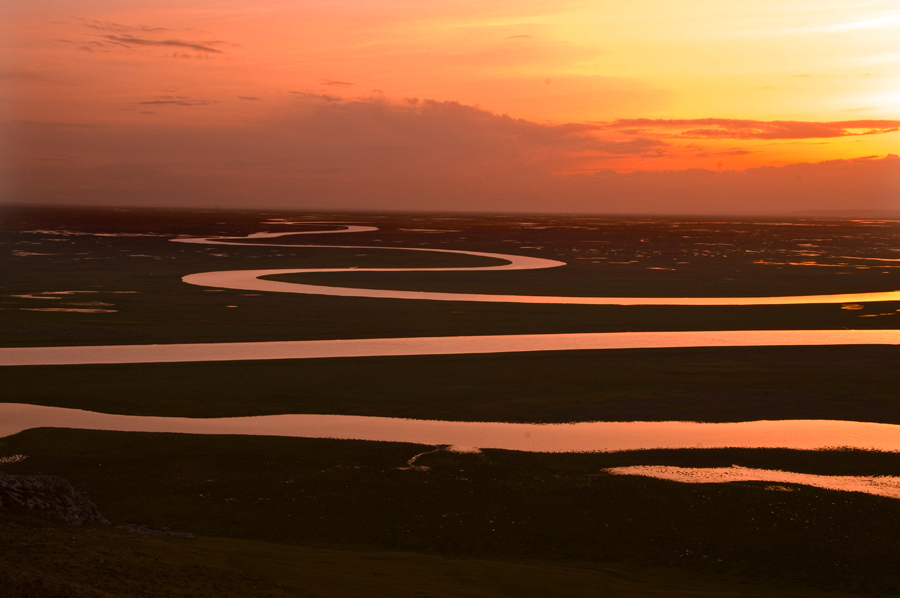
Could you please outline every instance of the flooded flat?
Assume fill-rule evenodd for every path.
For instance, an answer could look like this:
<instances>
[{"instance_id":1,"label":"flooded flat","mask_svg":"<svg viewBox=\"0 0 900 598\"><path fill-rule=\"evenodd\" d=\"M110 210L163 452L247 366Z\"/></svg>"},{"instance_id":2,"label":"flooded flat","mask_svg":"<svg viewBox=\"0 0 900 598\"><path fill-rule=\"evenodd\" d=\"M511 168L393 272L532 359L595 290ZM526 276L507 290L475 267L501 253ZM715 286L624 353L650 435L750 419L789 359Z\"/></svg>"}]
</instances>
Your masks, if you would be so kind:
<instances>
[{"instance_id":1,"label":"flooded flat","mask_svg":"<svg viewBox=\"0 0 900 598\"><path fill-rule=\"evenodd\" d=\"M835 476L819 475L776 470L758 469L735 466L728 468L701 468L666 466L635 466L608 468L607 472L617 475L634 475L684 483L700 483L769 482L780 484L797 484L838 491L860 492L892 498L900 498L900 476ZM790 487L769 487L773 490L790 491Z\"/></svg>"},{"instance_id":2,"label":"flooded flat","mask_svg":"<svg viewBox=\"0 0 900 598\"><path fill-rule=\"evenodd\" d=\"M718 423L667 421L621 422L582 422L562 424L535 424L492 422L466 422L341 415L293 414L223 418L193 418L116 415L73 409L2 402L0 406L0 438L36 427L51 427L138 432L163 432L197 434L222 434L347 439L536 452L611 452L649 449L776 448L799 450L816 450L844 448L890 452L900 451L900 425L864 422L825 420L785 420Z\"/></svg>"}]
</instances>

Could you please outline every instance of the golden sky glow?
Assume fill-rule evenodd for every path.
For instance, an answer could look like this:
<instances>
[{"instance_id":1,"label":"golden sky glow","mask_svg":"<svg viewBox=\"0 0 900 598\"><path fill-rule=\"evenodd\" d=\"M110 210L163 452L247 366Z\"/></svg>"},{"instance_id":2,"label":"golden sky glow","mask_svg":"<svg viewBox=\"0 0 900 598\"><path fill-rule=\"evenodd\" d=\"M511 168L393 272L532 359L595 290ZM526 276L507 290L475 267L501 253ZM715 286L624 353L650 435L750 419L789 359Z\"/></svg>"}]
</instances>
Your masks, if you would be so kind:
<instances>
[{"instance_id":1,"label":"golden sky glow","mask_svg":"<svg viewBox=\"0 0 900 598\"><path fill-rule=\"evenodd\" d=\"M900 132L900 6L896 1L784 0L683 1L408 0L246 1L226 0L81 0L29 2L22 0L2 9L0 101L10 133L5 162L12 193L51 194L47 174L71 188L96 188L105 171L116 193L126 192L126 177L156 177L166 172L197 189L242 167L248 190L255 179L284 181L270 190L271 201L280 202L292 178L317 173L317 185L327 189L326 171L347 173L340 159L356 161L351 177L373 172L396 188L427 189L404 168L404 155L415 154L422 176L494 178L495 193L522 169L552 181L607 171L735 170L884 156L896 152ZM84 169L100 169L90 183ZM62 165L79 163L82 175Z\"/></svg>"}]
</instances>

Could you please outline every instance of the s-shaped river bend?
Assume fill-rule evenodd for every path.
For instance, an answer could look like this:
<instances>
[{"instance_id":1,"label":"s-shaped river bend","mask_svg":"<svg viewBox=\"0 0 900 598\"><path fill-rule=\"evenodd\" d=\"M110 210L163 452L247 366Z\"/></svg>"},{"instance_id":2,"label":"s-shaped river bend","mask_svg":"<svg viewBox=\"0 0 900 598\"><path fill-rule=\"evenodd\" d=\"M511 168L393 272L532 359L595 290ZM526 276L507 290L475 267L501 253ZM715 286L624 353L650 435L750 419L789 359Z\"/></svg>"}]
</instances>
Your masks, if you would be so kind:
<instances>
[{"instance_id":1,"label":"s-shaped river bend","mask_svg":"<svg viewBox=\"0 0 900 598\"><path fill-rule=\"evenodd\" d=\"M52 347L0 348L0 366L108 364L397 356L617 349L759 346L786 346L883 344L900 345L900 330L843 330L761 330L588 333L457 336L289 341ZM383 299L541 304L592 305L718 306L857 303L880 301L900 301L900 291L824 295L759 297L579 297L457 293L355 288L266 280L267 276L291 274L339 272L438 272L531 270L564 266L565 262L535 257L459 250L390 247L394 250L453 254L495 259L500 263L490 266L427 268L347 268L227 270L190 274L181 279L186 283L199 286L246 291L306 294ZM258 233L243 237L187 238L171 239L180 243L199 244L381 250L386 247L347 245L289 245L265 241L288 235L369 232L378 228L363 226L345 226L340 230L266 233Z\"/></svg>"},{"instance_id":2,"label":"s-shaped river bend","mask_svg":"<svg viewBox=\"0 0 900 598\"><path fill-rule=\"evenodd\" d=\"M900 301L900 291L844 294L760 297L585 297L457 293L338 287L266 280L262 277L289 274L345 272L451 272L497 270L530 270L566 266L565 262L528 256L444 249L392 247L388 249L420 252L443 253L492 258L506 263L490 266L426 268L367 268L265 269L218 271L187 275L181 279L188 284L227 289L350 297L503 303L586 305L724 306L810 304L887 301ZM268 239L284 236L310 233L285 232L281 233L258 233L245 237L228 237L171 239L176 242L205 244L242 245L237 239ZM293 247L382 250L386 248L377 246L287 245ZM317 234L324 232L366 232L378 230L374 227L348 226L338 231L313 231ZM286 246L278 243L253 243L265 246Z\"/></svg>"}]
</instances>

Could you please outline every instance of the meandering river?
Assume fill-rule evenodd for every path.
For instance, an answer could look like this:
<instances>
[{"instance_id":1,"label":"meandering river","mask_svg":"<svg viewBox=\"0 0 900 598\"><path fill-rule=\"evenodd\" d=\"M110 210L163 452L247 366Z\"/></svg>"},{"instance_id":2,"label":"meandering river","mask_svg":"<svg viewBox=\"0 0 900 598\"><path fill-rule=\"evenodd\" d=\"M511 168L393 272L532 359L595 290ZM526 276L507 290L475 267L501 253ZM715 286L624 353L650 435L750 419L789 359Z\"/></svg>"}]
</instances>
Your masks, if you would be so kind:
<instances>
[{"instance_id":1,"label":"meandering river","mask_svg":"<svg viewBox=\"0 0 900 598\"><path fill-rule=\"evenodd\" d=\"M54 427L147 432L255 435L366 440L538 452L607 452L649 449L715 448L781 448L801 450L844 448L895 452L900 450L900 425L863 422L824 420L783 420L718 423L671 421L625 422L583 422L559 424L541 424L423 420L366 416L297 414L218 418L193 418L120 415L25 404L2 403L0 407L0 437L37 427Z\"/></svg>"},{"instance_id":2,"label":"meandering river","mask_svg":"<svg viewBox=\"0 0 900 598\"><path fill-rule=\"evenodd\" d=\"M426 268L347 268L227 270L192 274L182 277L183 281L192 285L240 290L353 297L417 300L541 304L592 305L653 305L662 306L767 305L856 303L880 301L900 301L900 291L797 296L739 297L583 297L458 293L357 288L276 281L262 278L268 276L310 273L349 272L449 272L499 270L527 270L566 266L565 262L528 256L443 249L389 247L394 250L453 254L492 258L501 263L491 266ZM258 233L245 237L184 238L171 240L183 243L245 245L240 240L270 238L301 234L320 234L327 231L312 232ZM370 246L303 245L294 247L382 250L386 247ZM359 232L363 230L378 230L373 227L345 227L332 232ZM277 243L252 243L256 245L285 246Z\"/></svg>"},{"instance_id":3,"label":"meandering river","mask_svg":"<svg viewBox=\"0 0 900 598\"><path fill-rule=\"evenodd\" d=\"M562 424L536 424L419 420L364 416L295 414L223 418L189 418L117 415L54 407L7 403L0 405L0 438L38 427L140 432L272 436L343 439L410 443L447 447L451 450L466 451L489 448L533 452L612 452L648 449L779 448L800 450L853 449L894 452L900 451L900 425L826 420L792 420L713 423L667 421L659 422L585 422ZM684 468L664 466L631 466L605 470L612 474L648 476L678 482L707 483L743 481L765 481L809 485L836 490L863 492L900 499L900 478L887 476L822 476L791 472L738 468Z\"/></svg>"},{"instance_id":4,"label":"meandering river","mask_svg":"<svg viewBox=\"0 0 900 598\"><path fill-rule=\"evenodd\" d=\"M286 436L417 443L466 450L489 448L536 452L626 451L648 449L719 448L780 448L802 450L845 448L900 452L900 425L826 420L797 420L718 423L686 422L583 422L567 424L526 424L495 422L458 422L337 415L286 415L203 419L115 415L51 407L8 403L0 405L0 438L39 426L123 431ZM467 354L545 351L746 346L900 344L900 330L736 330L724 331L637 332L394 338L108 346L0 348L0 366L104 364ZM900 301L900 291L806 296L758 297L573 297L420 292L339 287L267 280L263 276L328 272L414 272L535 269L564 266L563 262L533 257L457 250L402 248L408 251L438 252L492 258L500 263L488 267L275 269L206 272L187 275L182 280L193 285L253 291L419 300L601 305L768 305ZM764 481L805 484L825 488L866 492L900 499L900 477L826 476L741 468L680 468L656 466L613 468L607 473L649 476L684 482ZM175 242L201 244L284 246L268 240L287 235L373 231L374 227L346 226L338 230L254 234L246 237L180 238ZM385 249L371 246L294 245L350 249Z\"/></svg>"},{"instance_id":5,"label":"meandering river","mask_svg":"<svg viewBox=\"0 0 900 598\"><path fill-rule=\"evenodd\" d=\"M721 331L582 333L527 335L498 335L252 342L0 348L0 366L106 364L326 358L500 353L511 352L743 346L900 344L900 330L737 330ZM238 290L378 298L457 301L601 305L765 305L834 303L900 300L900 291L825 295L766 297L571 297L420 292L339 287L267 280L260 277L278 274L337 272L412 272L504 270L525 270L565 266L564 262L534 257L458 250L390 247L415 252L435 252L491 258L500 262L492 266L428 268L359 268L230 270L191 274L182 278L184 282L195 285ZM170 240L181 243L245 246L259 246L376 249L386 248L369 246L293 245L268 242L282 236L375 231L375 226L343 226L339 229L297 232L261 232L242 237L178 238Z\"/></svg>"}]
</instances>

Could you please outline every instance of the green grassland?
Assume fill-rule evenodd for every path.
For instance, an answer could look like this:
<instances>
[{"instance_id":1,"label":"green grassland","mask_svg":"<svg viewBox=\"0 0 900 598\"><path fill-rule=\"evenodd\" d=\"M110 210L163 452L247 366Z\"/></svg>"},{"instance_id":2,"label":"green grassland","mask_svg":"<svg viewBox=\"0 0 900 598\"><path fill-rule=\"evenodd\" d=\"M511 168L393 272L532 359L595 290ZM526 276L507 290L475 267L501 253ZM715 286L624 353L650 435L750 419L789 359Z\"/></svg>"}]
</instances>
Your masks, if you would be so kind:
<instances>
[{"instance_id":1,"label":"green grassland","mask_svg":"<svg viewBox=\"0 0 900 598\"><path fill-rule=\"evenodd\" d=\"M135 537L116 530L70 530L24 522L0 528L0 577L22 595L445 596L469 595L814 596L900 593L900 574L893 549L900 530L899 501L867 495L761 483L691 485L605 474L603 468L642 464L761 467L827 475L900 475L900 455L856 451L698 450L556 455L487 450L479 455L429 451L409 470L406 461L432 448L396 443L36 429L0 440L0 455L25 454L26 460L0 466L4 472L62 475L92 499L114 525L132 523L196 533L197 541ZM128 414L204 417L288 413L330 413L479 421L846 419L900 424L899 348L855 346L604 351L214 363L0 368L0 400ZM837 328L897 328L900 303L874 303L851 311L839 305L732 307L651 307L516 305L360 299L213 290L183 284L180 277L193 272L249 268L456 266L489 264L482 258L401 251L184 245L167 241L172 236L238 235L300 227L260 225L271 214L206 212L7 209L0 241L13 253L0 280L0 346L24 346L653 330ZM566 261L564 268L523 272L302 275L302 281L451 291L568 295L757 295L881 291L899 288L893 263L820 258L834 267L775 265L809 258L798 243L826 244L829 255L894 259L898 224L822 223L790 229L771 223L680 223L658 220L543 218L535 230L512 218L327 215L318 219L381 226L379 232L294 238L301 243L428 247L533 255ZM116 310L107 312L31 311L47 307ZM54 291L94 291L52 299L34 298ZM699 255L682 253L699 238ZM93 234L46 234L37 229ZM93 233L145 235L110 238Z\"/></svg>"}]
</instances>

